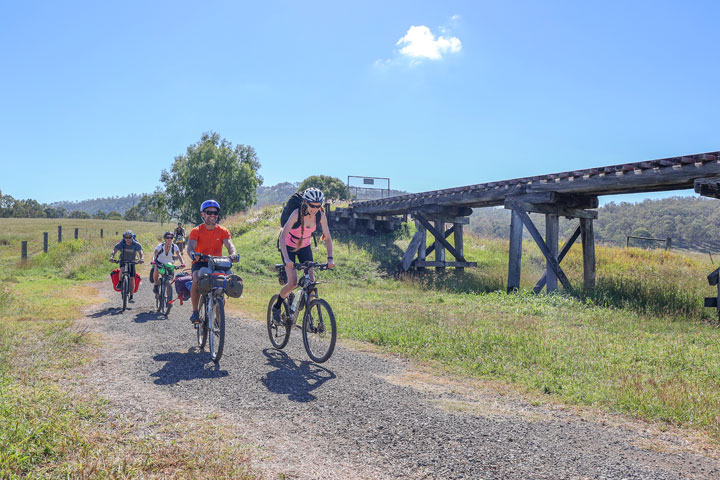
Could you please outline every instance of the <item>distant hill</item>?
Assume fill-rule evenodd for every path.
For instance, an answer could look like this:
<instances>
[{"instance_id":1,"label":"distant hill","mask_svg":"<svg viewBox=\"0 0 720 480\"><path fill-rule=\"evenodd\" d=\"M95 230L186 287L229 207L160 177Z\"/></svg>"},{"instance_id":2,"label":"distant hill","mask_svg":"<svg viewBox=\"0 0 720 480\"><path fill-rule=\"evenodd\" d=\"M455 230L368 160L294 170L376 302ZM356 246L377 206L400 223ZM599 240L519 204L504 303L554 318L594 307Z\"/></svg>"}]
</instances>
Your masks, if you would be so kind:
<instances>
[{"instance_id":1,"label":"distant hill","mask_svg":"<svg viewBox=\"0 0 720 480\"><path fill-rule=\"evenodd\" d=\"M257 189L258 199L256 206L275 205L284 204L291 195L297 191L300 184L299 182L284 182L273 186L261 186Z\"/></svg>"},{"instance_id":2,"label":"distant hill","mask_svg":"<svg viewBox=\"0 0 720 480\"><path fill-rule=\"evenodd\" d=\"M101 211L106 214L115 211L124 215L126 211L139 202L143 194L132 194L122 197L110 197L100 198L78 201L61 201L49 204L54 208L64 207L69 213L75 211L83 211L89 214L93 215L99 211Z\"/></svg>"}]
</instances>

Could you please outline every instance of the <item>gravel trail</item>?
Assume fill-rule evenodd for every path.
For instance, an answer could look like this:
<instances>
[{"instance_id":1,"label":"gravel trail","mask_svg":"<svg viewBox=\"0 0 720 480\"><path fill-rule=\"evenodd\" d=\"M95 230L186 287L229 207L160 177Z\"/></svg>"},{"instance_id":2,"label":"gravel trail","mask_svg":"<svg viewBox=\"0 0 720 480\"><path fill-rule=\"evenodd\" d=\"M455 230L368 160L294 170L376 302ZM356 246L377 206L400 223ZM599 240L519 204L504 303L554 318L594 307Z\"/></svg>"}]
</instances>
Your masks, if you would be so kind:
<instances>
[{"instance_id":1,"label":"gravel trail","mask_svg":"<svg viewBox=\"0 0 720 480\"><path fill-rule=\"evenodd\" d=\"M613 416L583 415L553 405L533 405L519 398L499 394L477 382L431 375L410 361L366 351L341 341L331 359L321 366L308 360L299 329L292 332L289 345L282 351L271 349L264 322L228 314L225 352L218 367L195 347L195 332L189 322L190 304L174 307L168 319L152 312L154 298L145 280L128 312L119 312L119 296L104 284L97 286L110 302L93 308L80 323L103 337L97 359L84 367L84 387L109 399L116 413L138 417L151 417L166 409L176 408L197 417L211 413L243 434L243 439L255 447L250 454L258 471L267 478L554 479L720 479L720 461L699 454L694 445L682 437L655 432L650 426Z\"/></svg>"}]
</instances>

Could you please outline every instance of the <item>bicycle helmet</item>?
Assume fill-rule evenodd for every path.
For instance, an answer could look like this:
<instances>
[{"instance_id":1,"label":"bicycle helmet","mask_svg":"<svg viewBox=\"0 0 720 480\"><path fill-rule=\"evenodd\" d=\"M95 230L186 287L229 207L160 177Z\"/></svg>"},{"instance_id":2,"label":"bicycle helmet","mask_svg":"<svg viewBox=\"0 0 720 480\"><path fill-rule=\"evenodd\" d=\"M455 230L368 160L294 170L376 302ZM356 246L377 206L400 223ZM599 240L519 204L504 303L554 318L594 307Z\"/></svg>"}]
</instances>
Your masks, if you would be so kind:
<instances>
[{"instance_id":1,"label":"bicycle helmet","mask_svg":"<svg viewBox=\"0 0 720 480\"><path fill-rule=\"evenodd\" d=\"M128 230L123 233L123 237L133 237L134 239L134 234L132 230Z\"/></svg>"},{"instance_id":2,"label":"bicycle helmet","mask_svg":"<svg viewBox=\"0 0 720 480\"><path fill-rule=\"evenodd\" d=\"M303 199L307 202L316 203L323 203L324 199L324 195L322 191L314 187L310 187L304 191L302 195Z\"/></svg>"},{"instance_id":3,"label":"bicycle helmet","mask_svg":"<svg viewBox=\"0 0 720 480\"><path fill-rule=\"evenodd\" d=\"M217 201L213 200L207 200L202 203L200 210L203 212L208 208L212 207L216 207L219 211L220 210L220 206Z\"/></svg>"},{"instance_id":4,"label":"bicycle helmet","mask_svg":"<svg viewBox=\"0 0 720 480\"><path fill-rule=\"evenodd\" d=\"M174 237L173 233L169 231L166 231L163 235L163 239L165 239L165 237L171 236L169 237Z\"/></svg>"}]
</instances>

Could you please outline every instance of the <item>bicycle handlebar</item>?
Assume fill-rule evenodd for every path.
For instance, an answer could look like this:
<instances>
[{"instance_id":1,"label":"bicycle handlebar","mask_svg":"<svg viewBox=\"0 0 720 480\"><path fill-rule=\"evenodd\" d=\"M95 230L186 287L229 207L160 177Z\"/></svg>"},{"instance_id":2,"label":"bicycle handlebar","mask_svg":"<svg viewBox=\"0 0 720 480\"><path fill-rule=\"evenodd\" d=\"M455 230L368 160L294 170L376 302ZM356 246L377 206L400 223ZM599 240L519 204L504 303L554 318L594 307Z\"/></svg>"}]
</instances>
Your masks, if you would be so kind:
<instances>
[{"instance_id":1,"label":"bicycle handlebar","mask_svg":"<svg viewBox=\"0 0 720 480\"><path fill-rule=\"evenodd\" d=\"M110 259L108 260L112 263L116 263L135 264L139 264L144 263L144 260L136 261L124 261L117 259Z\"/></svg>"},{"instance_id":2,"label":"bicycle handlebar","mask_svg":"<svg viewBox=\"0 0 720 480\"><path fill-rule=\"evenodd\" d=\"M328 263L324 263L310 262L309 261L301 264L295 263L293 267L296 270L307 270L311 268L314 268L321 271L329 269ZM276 264L275 267L277 269L282 269L286 266L283 264Z\"/></svg>"},{"instance_id":3,"label":"bicycle handlebar","mask_svg":"<svg viewBox=\"0 0 720 480\"><path fill-rule=\"evenodd\" d=\"M233 259L233 256L216 256L208 255L196 252L194 254L194 259L197 260L202 261L214 259L227 259L233 263L238 263L240 258L239 254L235 254L236 259Z\"/></svg>"}]
</instances>

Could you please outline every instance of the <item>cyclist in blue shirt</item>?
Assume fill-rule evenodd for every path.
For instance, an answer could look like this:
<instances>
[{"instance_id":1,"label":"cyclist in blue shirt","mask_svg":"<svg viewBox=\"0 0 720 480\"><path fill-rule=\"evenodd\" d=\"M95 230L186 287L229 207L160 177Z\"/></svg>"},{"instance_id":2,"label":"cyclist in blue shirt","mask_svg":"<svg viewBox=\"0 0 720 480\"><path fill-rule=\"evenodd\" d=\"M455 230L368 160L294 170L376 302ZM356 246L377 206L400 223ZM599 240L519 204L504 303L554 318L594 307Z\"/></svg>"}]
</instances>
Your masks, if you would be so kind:
<instances>
[{"instance_id":1,"label":"cyclist in blue shirt","mask_svg":"<svg viewBox=\"0 0 720 480\"><path fill-rule=\"evenodd\" d=\"M116 252L120 252L120 261L121 277L124 272L125 268L129 268L130 278L135 279L135 264L129 264L125 263L135 261L138 254L139 254L140 258L137 263L143 263L144 257L141 244L135 240L133 232L130 229L123 233L123 239L115 245L114 249L110 258L111 261L114 261ZM119 283L114 287L117 289L121 288ZM131 292L129 300L133 300L133 296Z\"/></svg>"}]
</instances>

